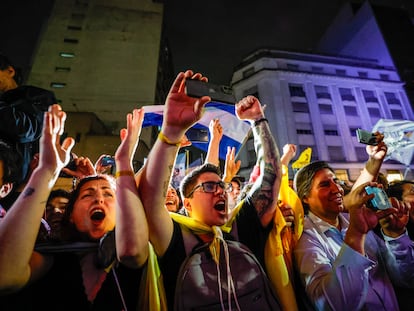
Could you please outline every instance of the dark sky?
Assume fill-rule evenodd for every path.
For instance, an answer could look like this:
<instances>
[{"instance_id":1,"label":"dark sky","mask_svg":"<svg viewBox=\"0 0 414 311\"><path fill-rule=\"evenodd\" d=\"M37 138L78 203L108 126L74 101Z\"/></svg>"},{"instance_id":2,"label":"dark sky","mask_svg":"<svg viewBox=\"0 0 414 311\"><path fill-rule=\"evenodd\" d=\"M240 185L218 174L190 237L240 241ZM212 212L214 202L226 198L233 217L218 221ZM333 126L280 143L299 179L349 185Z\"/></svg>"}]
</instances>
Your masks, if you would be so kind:
<instances>
[{"instance_id":1,"label":"dark sky","mask_svg":"<svg viewBox=\"0 0 414 311\"><path fill-rule=\"evenodd\" d=\"M211 82L225 84L230 82L233 69L246 56L257 48L264 47L304 51L311 51L345 0L261 0L251 1L229 0L165 0L165 20L166 30L172 52L175 72L190 69L201 72L208 76ZM15 63L27 71L30 67L32 49L36 44L36 40L53 0L0 0L0 26L1 32L0 51L10 56ZM390 3L395 6L414 1L412 0L371 0L379 4Z\"/></svg>"}]
</instances>

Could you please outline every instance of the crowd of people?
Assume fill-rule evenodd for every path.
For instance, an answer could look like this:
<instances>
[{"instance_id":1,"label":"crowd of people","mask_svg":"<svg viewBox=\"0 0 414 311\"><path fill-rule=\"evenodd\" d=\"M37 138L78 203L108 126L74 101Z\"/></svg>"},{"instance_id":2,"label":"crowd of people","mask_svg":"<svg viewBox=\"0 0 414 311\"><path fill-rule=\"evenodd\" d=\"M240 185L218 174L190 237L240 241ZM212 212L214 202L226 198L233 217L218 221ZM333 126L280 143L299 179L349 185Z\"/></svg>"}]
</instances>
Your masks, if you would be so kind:
<instances>
[{"instance_id":1,"label":"crowd of people","mask_svg":"<svg viewBox=\"0 0 414 311\"><path fill-rule=\"evenodd\" d=\"M414 214L411 204L414 199L414 182L404 181L382 184L378 178L388 148L378 134L378 145L367 147L367 162L351 189L345 191L333 168L325 161L310 162L296 172L292 188L289 183L287 169L297 150L295 144L286 144L279 153L278 144L271 132L263 107L256 97L248 95L234 105L238 119L250 122L256 154L256 162L249 178L238 176L241 163L236 157L235 148L228 147L224 167L220 167L219 147L224 125L217 119L211 120L209 146L205 162L186 174L177 188L172 185L174 164L180 147L188 143L184 134L202 117L204 105L211 100L208 96L193 98L185 94L185 82L190 79L207 81L207 76L188 70L178 74L167 97L161 129L145 163L139 171L135 171L132 162L139 141L145 110L136 108L126 116L126 127L120 131L120 144L114 155L116 171L112 173L99 163L104 155L94 165L88 157L74 157L72 151L75 141L70 137L63 138L66 114L57 103L49 103L34 111L24 107L1 102L2 116L7 112L28 122L26 127L10 132L0 123L0 310L191 310L181 302L188 297L196 310L407 310L411 308L410 295L414 293L414 259L413 230ZM201 265L192 288L201 296L182 291L182 267L200 245L207 245L207 255L200 255L198 262L211 262L213 266ZM9 79L14 79L14 67L0 57L0 102L11 89L19 88ZM30 143L36 146L29 162L24 159L25 150L16 152L17 136L34 128L39 133ZM249 276L251 266L233 257L233 249L242 249L255 259L263 273L248 282L238 281ZM391 206L383 210L376 210L368 204L376 195L367 193L366 186L385 189ZM54 187L62 173L73 176L76 183L72 192ZM258 283L264 284L247 297L237 294ZM213 274L217 287L205 288L207 274ZM211 304L207 304L207 297L218 300Z\"/></svg>"}]
</instances>

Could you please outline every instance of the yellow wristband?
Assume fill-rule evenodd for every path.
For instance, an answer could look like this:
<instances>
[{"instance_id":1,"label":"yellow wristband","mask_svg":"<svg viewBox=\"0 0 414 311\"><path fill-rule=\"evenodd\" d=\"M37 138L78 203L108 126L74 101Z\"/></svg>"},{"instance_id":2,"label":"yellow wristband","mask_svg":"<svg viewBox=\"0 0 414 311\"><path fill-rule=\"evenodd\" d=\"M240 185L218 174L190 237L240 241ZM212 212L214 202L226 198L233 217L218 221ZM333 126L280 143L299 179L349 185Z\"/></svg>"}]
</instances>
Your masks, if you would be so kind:
<instances>
[{"instance_id":1,"label":"yellow wristband","mask_svg":"<svg viewBox=\"0 0 414 311\"><path fill-rule=\"evenodd\" d=\"M178 142L173 142L171 141L160 131L158 135L158 139L164 143L166 143L166 144L179 147L181 144L181 140Z\"/></svg>"},{"instance_id":2,"label":"yellow wristband","mask_svg":"<svg viewBox=\"0 0 414 311\"><path fill-rule=\"evenodd\" d=\"M122 176L135 176L134 172L130 170L125 170L123 171L117 171L114 176L115 178L116 179Z\"/></svg>"}]
</instances>

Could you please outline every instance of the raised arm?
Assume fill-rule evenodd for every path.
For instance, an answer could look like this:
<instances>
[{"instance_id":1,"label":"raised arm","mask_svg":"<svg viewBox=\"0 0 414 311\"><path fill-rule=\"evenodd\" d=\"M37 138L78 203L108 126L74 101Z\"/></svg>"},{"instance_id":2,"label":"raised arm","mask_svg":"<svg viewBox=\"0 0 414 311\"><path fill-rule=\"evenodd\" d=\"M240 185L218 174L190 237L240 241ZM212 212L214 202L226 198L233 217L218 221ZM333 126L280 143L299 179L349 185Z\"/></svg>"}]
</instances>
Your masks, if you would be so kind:
<instances>
[{"instance_id":1,"label":"raised arm","mask_svg":"<svg viewBox=\"0 0 414 311\"><path fill-rule=\"evenodd\" d=\"M208 149L205 161L205 163L210 163L215 165L218 166L220 165L219 158L219 152L220 142L223 136L223 130L222 126L219 121L219 119L214 119L210 121L209 126L209 133L210 133Z\"/></svg>"},{"instance_id":2,"label":"raised arm","mask_svg":"<svg viewBox=\"0 0 414 311\"><path fill-rule=\"evenodd\" d=\"M69 162L71 150L75 141L71 138L67 138L60 144L60 137L63 133L66 116L59 105L52 105L45 114L42 135L40 141L39 163L33 172L23 191L6 215L0 222L0 292L4 293L19 289L28 283L30 279L39 276L45 271L47 264L47 258L33 251L41 219L43 215L48 196L57 179L62 168Z\"/></svg>"},{"instance_id":3,"label":"raised arm","mask_svg":"<svg viewBox=\"0 0 414 311\"><path fill-rule=\"evenodd\" d=\"M126 265L133 268L142 266L146 261L148 256L148 229L144 209L138 193L134 178L134 171L132 161L138 145L144 114L144 109L134 109L132 113L127 114L127 128L122 129L120 133L121 143L115 154L115 158L117 171L115 175L117 184L116 191L116 222L115 231L117 256L120 261Z\"/></svg>"},{"instance_id":4,"label":"raised arm","mask_svg":"<svg viewBox=\"0 0 414 311\"><path fill-rule=\"evenodd\" d=\"M377 136L378 144L374 146L372 145L366 145L366 151L369 157L368 161L365 164L365 166L361 173L353 185L352 189L356 189L360 185L367 182L376 181L378 174L380 171L382 164L387 153L387 145L383 141L384 136L378 132L376 134Z\"/></svg>"},{"instance_id":5,"label":"raised arm","mask_svg":"<svg viewBox=\"0 0 414 311\"><path fill-rule=\"evenodd\" d=\"M274 204L277 199L281 181L282 173L279 152L269 126L268 122L265 118L263 109L258 99L253 96L247 96L236 104L236 113L240 120L249 120L253 128L254 143L257 157L256 165L260 168L260 173L249 193L250 196L260 218L263 226L267 226L273 218L276 204Z\"/></svg>"},{"instance_id":6,"label":"raised arm","mask_svg":"<svg viewBox=\"0 0 414 311\"><path fill-rule=\"evenodd\" d=\"M169 214L164 206L167 188L170 182L172 170L181 141L186 131L196 122L201 118L204 105L211 100L207 95L201 98L194 98L190 97L185 94L185 83L186 79L197 79L205 81L208 80L199 73L195 74L190 70L178 74L173 84L167 97L164 113L162 128L159 136L151 150L146 163L139 176L139 193L144 206L148 223L150 240L157 255L162 256L165 252L170 242L173 231L173 224Z\"/></svg>"}]
</instances>

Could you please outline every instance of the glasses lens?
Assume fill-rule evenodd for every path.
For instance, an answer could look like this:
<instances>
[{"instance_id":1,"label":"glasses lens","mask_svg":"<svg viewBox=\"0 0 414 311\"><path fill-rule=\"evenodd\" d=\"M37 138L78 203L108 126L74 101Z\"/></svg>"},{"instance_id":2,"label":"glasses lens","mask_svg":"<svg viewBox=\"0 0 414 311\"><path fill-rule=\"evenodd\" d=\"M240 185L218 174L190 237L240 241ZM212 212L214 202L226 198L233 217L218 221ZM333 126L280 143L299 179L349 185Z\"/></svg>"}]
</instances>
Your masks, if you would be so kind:
<instances>
[{"instance_id":1,"label":"glasses lens","mask_svg":"<svg viewBox=\"0 0 414 311\"><path fill-rule=\"evenodd\" d=\"M217 183L215 182L206 182L202 184L204 192L213 193L211 192L216 192L217 188Z\"/></svg>"}]
</instances>

